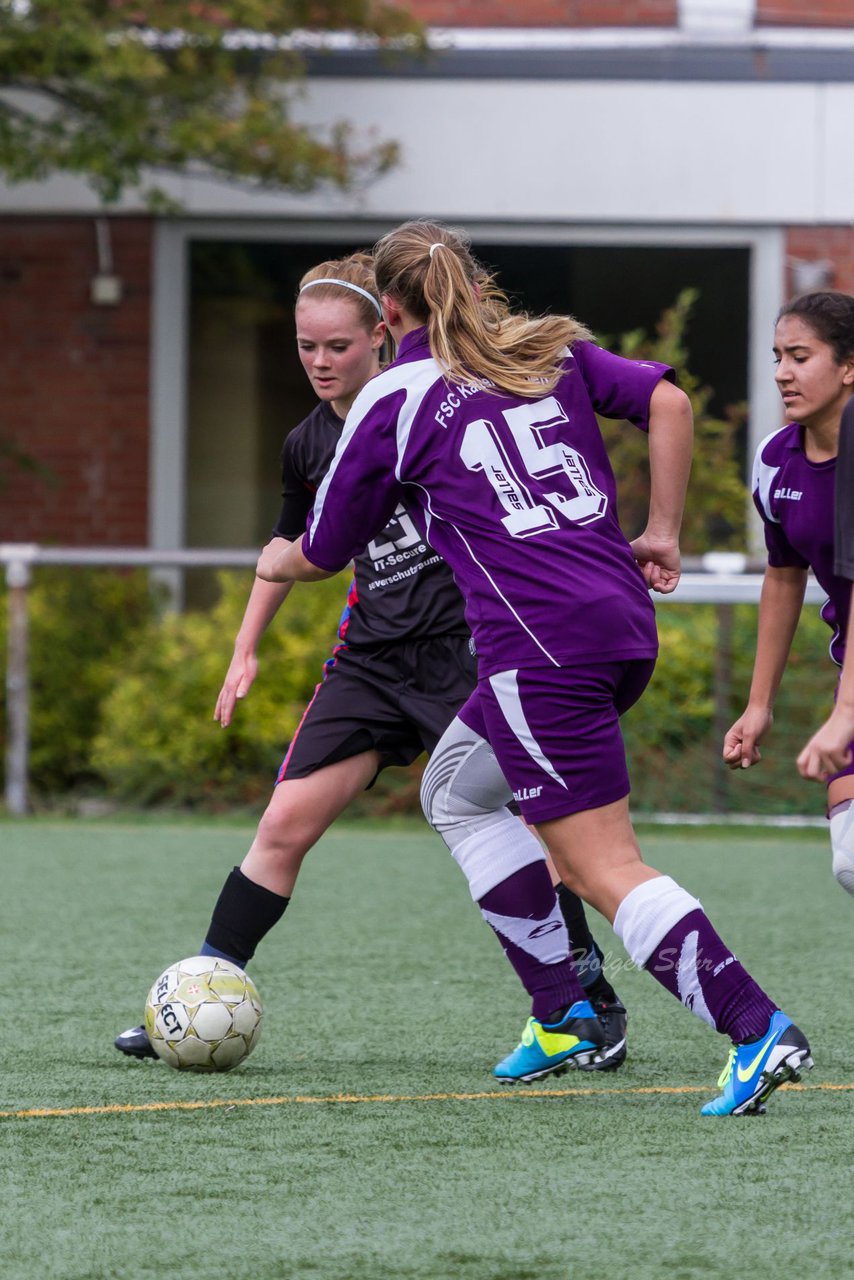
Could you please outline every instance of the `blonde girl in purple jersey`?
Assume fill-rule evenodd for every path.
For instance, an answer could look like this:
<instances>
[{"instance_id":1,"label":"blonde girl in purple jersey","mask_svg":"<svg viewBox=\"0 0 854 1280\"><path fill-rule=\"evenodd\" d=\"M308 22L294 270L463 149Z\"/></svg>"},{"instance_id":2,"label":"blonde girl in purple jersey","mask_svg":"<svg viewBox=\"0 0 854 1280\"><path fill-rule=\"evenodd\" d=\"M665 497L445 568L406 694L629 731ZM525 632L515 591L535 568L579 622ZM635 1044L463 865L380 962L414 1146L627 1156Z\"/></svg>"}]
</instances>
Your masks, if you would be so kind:
<instances>
[{"instance_id":1,"label":"blonde girl in purple jersey","mask_svg":"<svg viewBox=\"0 0 854 1280\"><path fill-rule=\"evenodd\" d=\"M305 536L288 547L275 540L262 554L256 572L267 581L315 580L337 570L404 495L413 518L455 572L478 649L478 686L435 750L421 790L425 813L482 894L481 906L511 930L519 912L514 876L539 857L537 841L514 821L505 807L512 796L543 838L565 883L612 920L631 957L695 1013L734 1041L719 1096L702 1107L706 1116L755 1113L778 1085L812 1064L807 1039L753 981L715 932L699 903L676 883L644 864L628 814L628 778L618 716L641 695L654 664L658 643L648 589L671 592L680 579L678 538L690 462L691 406L665 366L624 360L597 348L571 318L512 315L499 289L473 258L466 237L438 223L412 221L383 237L374 250L377 284L399 357L356 399ZM577 982L551 1020L529 1019L520 1046L494 1070L507 1083L544 1075L591 1048L593 1012ZM614 480L595 414L631 421L650 435L651 491L648 527L630 546L616 520ZM551 892L545 866L542 893Z\"/></svg>"},{"instance_id":2,"label":"blonde girl in purple jersey","mask_svg":"<svg viewBox=\"0 0 854 1280\"><path fill-rule=\"evenodd\" d=\"M828 597L821 614L832 630L830 656L840 666L844 663L851 596L851 580L834 569L834 507L841 418L854 390L854 298L838 291L818 291L798 297L781 310L774 333L776 380L784 405L786 424L761 441L754 463L754 500L763 520L768 556L759 609L756 656L746 709L724 737L723 758L732 769L751 767L761 760L760 744L772 727L774 702L783 676L802 607L808 572L811 568ZM839 771L825 772L833 873L839 884L854 895L854 767L849 749L847 763L838 759Z\"/></svg>"},{"instance_id":3,"label":"blonde girl in purple jersey","mask_svg":"<svg viewBox=\"0 0 854 1280\"><path fill-rule=\"evenodd\" d=\"M245 967L288 906L305 856L338 816L389 765L404 767L436 744L475 684L476 672L461 596L446 565L421 539L400 506L377 538L354 554L354 576L336 646L289 747L270 800L243 862L227 874L200 952L222 957ZM304 275L295 308L297 351L319 402L306 419L288 434L282 453L283 502L275 530L282 538L295 539L304 531L315 493L329 467L348 412L358 393L378 372L386 331L369 256L357 254L319 264ZM626 1013L601 968L602 955L588 929L581 900L562 887L542 917L528 921L524 945L507 952L537 1011L548 1012L561 1003L571 969L567 923L572 929L582 980L602 1030L590 1069L617 1069L626 1055ZM293 586L257 579L254 583L234 645L234 652L213 715L225 729L257 676L257 645ZM114 1046L134 1058L155 1057L144 1025L120 1033ZM519 871L521 886L542 869L533 866ZM504 945L500 923L484 913Z\"/></svg>"}]
</instances>

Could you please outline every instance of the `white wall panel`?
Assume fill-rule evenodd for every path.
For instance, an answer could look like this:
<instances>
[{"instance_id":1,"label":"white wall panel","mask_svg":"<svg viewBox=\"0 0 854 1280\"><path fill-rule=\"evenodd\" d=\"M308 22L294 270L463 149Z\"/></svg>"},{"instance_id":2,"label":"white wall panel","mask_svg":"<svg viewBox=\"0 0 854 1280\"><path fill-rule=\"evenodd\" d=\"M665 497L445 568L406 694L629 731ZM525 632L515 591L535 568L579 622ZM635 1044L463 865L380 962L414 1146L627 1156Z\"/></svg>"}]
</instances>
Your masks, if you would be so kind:
<instances>
[{"instance_id":1,"label":"white wall panel","mask_svg":"<svg viewBox=\"0 0 854 1280\"><path fill-rule=\"evenodd\" d=\"M847 225L854 223L854 165L852 161L852 148L854 144L854 85L832 84L821 89L821 170L819 178L821 189L822 221ZM797 157L791 157L787 172L797 165Z\"/></svg>"},{"instance_id":2,"label":"white wall panel","mask_svg":"<svg viewBox=\"0 0 854 1280\"><path fill-rule=\"evenodd\" d=\"M365 209L397 216L416 211L437 211L456 218L488 216L616 221L809 222L824 219L822 90L810 85L698 84L599 82L378 81L368 84L317 81L305 114L313 121L349 115L356 125L398 135L404 150L403 165L366 191ZM848 185L849 207L854 206L854 178L849 170L840 186ZM798 181L788 182L795 156Z\"/></svg>"},{"instance_id":3,"label":"white wall panel","mask_svg":"<svg viewBox=\"0 0 854 1280\"><path fill-rule=\"evenodd\" d=\"M207 216L367 216L390 220L425 212L461 220L487 218L602 222L740 224L849 223L854 215L854 169L849 160L854 117L854 86L800 83L540 81L321 78L310 83L298 115L318 125L341 119L351 120L358 137L398 137L404 152L401 166L364 190L348 193L326 190L303 196L254 191L252 187L194 178L165 177L164 186L183 202L186 213ZM64 177L47 183L0 189L0 212L90 212L97 206L83 184ZM127 200L122 211L139 208Z\"/></svg>"}]
</instances>

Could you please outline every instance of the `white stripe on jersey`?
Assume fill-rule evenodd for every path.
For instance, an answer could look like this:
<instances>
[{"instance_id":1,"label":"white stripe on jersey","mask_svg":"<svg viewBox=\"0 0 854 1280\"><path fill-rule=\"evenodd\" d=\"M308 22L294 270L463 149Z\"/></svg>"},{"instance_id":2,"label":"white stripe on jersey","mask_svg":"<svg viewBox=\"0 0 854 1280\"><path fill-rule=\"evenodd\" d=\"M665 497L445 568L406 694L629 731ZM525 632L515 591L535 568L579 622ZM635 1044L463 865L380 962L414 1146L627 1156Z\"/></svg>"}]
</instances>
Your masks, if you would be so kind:
<instances>
[{"instance_id":1,"label":"white stripe on jersey","mask_svg":"<svg viewBox=\"0 0 854 1280\"><path fill-rule=\"evenodd\" d=\"M397 441L397 464L395 468L395 479L401 481L401 467L415 417L427 392L443 377L442 369L436 360L431 357L415 365L411 363L400 368L400 373L408 376L400 379L399 385L406 389L406 399L398 414L396 435Z\"/></svg>"},{"instance_id":2,"label":"white stripe on jersey","mask_svg":"<svg viewBox=\"0 0 854 1280\"><path fill-rule=\"evenodd\" d=\"M489 677L489 681L504 717L520 744L540 768L555 781L567 790L566 784L557 772L534 737L529 726L519 697L517 677L518 668L501 672Z\"/></svg>"},{"instance_id":3,"label":"white stripe on jersey","mask_svg":"<svg viewBox=\"0 0 854 1280\"><path fill-rule=\"evenodd\" d=\"M319 523L328 489L337 467L355 431L374 404L401 389L406 392L406 399L399 412L397 427L397 447L398 459L395 471L396 478L400 480L400 465L408 440L415 414L428 391L442 376L438 363L432 358L393 366L368 382L356 398L348 414L333 461L318 489L314 504L314 528Z\"/></svg>"},{"instance_id":4,"label":"white stripe on jersey","mask_svg":"<svg viewBox=\"0 0 854 1280\"><path fill-rule=\"evenodd\" d=\"M763 461L762 455L766 445L777 435L787 427L783 426L770 433L762 440L757 448L754 458L752 481L752 492L756 494L764 516L769 522L780 523L771 511L770 500L771 490L777 475L780 469L779 465L773 466Z\"/></svg>"}]
</instances>

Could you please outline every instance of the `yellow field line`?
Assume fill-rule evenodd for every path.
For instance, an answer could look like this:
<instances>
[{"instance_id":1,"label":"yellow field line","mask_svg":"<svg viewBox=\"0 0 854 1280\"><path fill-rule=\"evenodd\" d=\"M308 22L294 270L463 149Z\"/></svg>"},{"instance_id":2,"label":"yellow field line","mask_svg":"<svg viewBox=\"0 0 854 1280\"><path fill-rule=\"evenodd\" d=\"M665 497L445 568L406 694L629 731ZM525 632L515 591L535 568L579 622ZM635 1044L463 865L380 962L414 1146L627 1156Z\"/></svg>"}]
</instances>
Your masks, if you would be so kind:
<instances>
[{"instance_id":1,"label":"yellow field line","mask_svg":"<svg viewBox=\"0 0 854 1280\"><path fill-rule=\"evenodd\" d=\"M628 1087L557 1089L533 1089L461 1093L444 1093L409 1095L378 1094L372 1095L341 1094L313 1096L288 1095L237 1099L220 1099L154 1102L134 1104L112 1104L63 1108L39 1108L0 1111L0 1119L25 1119L124 1114L169 1111L185 1111L262 1106L335 1104L500 1101L524 1101L532 1099L573 1097L594 1097L602 1095L666 1095L710 1093L710 1086L638 1086ZM854 1084L828 1084L790 1084L782 1087L796 1091L854 1091Z\"/></svg>"}]
</instances>

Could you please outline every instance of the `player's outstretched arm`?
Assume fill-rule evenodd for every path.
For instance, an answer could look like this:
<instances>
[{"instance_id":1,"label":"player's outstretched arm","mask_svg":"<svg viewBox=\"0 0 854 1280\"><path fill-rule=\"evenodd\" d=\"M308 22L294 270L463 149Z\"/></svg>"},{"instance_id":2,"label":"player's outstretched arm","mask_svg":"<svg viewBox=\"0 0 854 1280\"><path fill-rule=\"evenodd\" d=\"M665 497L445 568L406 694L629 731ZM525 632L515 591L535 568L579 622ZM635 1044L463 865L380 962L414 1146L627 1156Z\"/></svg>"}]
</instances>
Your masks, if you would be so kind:
<instances>
[{"instance_id":1,"label":"player's outstretched arm","mask_svg":"<svg viewBox=\"0 0 854 1280\"><path fill-rule=\"evenodd\" d=\"M847 631L847 646L834 709L829 718L813 736L802 750L797 759L798 770L804 778L825 782L828 777L847 768L852 758L851 744L854 739L854 592L852 594Z\"/></svg>"},{"instance_id":2,"label":"player's outstretched arm","mask_svg":"<svg viewBox=\"0 0 854 1280\"><path fill-rule=\"evenodd\" d=\"M268 583L256 578L249 597L241 624L235 639L233 655L222 687L217 698L214 714L214 718L224 728L230 724L236 701L245 697L256 677L258 664L256 654L258 641L292 589L293 583Z\"/></svg>"},{"instance_id":3,"label":"player's outstretched arm","mask_svg":"<svg viewBox=\"0 0 854 1280\"><path fill-rule=\"evenodd\" d=\"M759 607L756 653L747 707L725 736L723 747L723 759L731 769L747 768L761 760L759 744L773 723L773 708L786 665L802 607L808 571L797 567L776 567L768 565L764 578Z\"/></svg>"},{"instance_id":4,"label":"player's outstretched arm","mask_svg":"<svg viewBox=\"0 0 854 1280\"><path fill-rule=\"evenodd\" d=\"M299 581L318 581L334 576L338 570L330 571L319 568L306 557L302 549L303 537L289 544L284 538L273 538L263 550L256 566L256 576L265 581L273 583L281 583Z\"/></svg>"},{"instance_id":5,"label":"player's outstretched arm","mask_svg":"<svg viewBox=\"0 0 854 1280\"><path fill-rule=\"evenodd\" d=\"M649 415L650 503L647 526L642 535L632 542L632 550L650 588L661 593L670 593L677 587L681 571L679 537L691 464L693 437L693 415L690 401L685 393L667 381L660 381L651 395Z\"/></svg>"}]
</instances>

